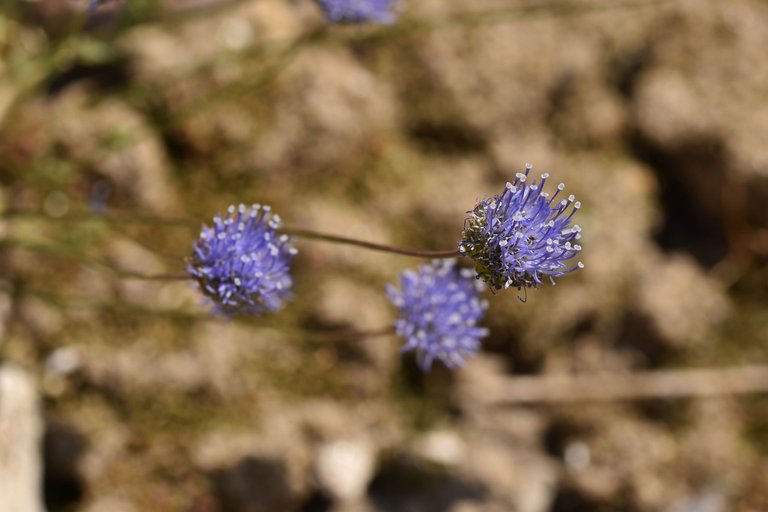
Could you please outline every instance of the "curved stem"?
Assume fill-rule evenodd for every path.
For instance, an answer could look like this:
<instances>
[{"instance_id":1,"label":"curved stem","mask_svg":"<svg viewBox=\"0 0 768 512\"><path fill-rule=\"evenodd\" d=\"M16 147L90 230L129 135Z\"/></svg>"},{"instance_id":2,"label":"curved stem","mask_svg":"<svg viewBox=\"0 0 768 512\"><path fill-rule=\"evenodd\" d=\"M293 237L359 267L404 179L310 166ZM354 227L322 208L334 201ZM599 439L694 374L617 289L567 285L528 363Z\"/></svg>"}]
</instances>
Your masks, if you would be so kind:
<instances>
[{"instance_id":1,"label":"curved stem","mask_svg":"<svg viewBox=\"0 0 768 512\"><path fill-rule=\"evenodd\" d=\"M408 248L404 248L364 241L341 236L322 233L310 230L288 227L284 227L282 231L295 237L341 244L350 245L367 249L421 258L433 258L437 259L446 258L452 258L460 255L459 250L428 251Z\"/></svg>"},{"instance_id":2,"label":"curved stem","mask_svg":"<svg viewBox=\"0 0 768 512\"><path fill-rule=\"evenodd\" d=\"M306 341L310 343L325 343L343 340L354 340L376 338L394 335L395 331L394 326L389 326L376 329L358 330L353 328L318 332L314 332L303 329L294 329L293 333L300 336Z\"/></svg>"},{"instance_id":3,"label":"curved stem","mask_svg":"<svg viewBox=\"0 0 768 512\"><path fill-rule=\"evenodd\" d=\"M127 279L152 280L186 280L191 279L191 276L184 274L146 274L139 272L124 270L116 268L107 263L95 258L80 253L76 251L66 249L62 247L51 246L28 240L12 239L0 240L0 251L7 248L16 249L65 258L72 260L81 265L105 271L110 273L117 277Z\"/></svg>"},{"instance_id":4,"label":"curved stem","mask_svg":"<svg viewBox=\"0 0 768 512\"><path fill-rule=\"evenodd\" d=\"M138 316L157 317L186 323L191 321L228 323L234 322L250 326L279 330L313 344L327 343L337 341L376 338L393 335L395 331L392 325L371 329L360 330L354 329L345 329L317 331L299 327L291 327L294 323L278 320L274 318L237 315L230 319L195 310L165 308L127 301L105 301L82 295L61 295L45 290L25 285L17 290L8 284L0 283L0 291L11 293L16 292L38 298L47 303L62 309L93 309L104 312L116 312Z\"/></svg>"},{"instance_id":5,"label":"curved stem","mask_svg":"<svg viewBox=\"0 0 768 512\"><path fill-rule=\"evenodd\" d=\"M108 213L99 214L89 211L74 211L58 217L52 216L41 210L31 210L27 211L17 210L7 210L0 212L0 218L12 220L39 220L49 222L69 222L96 223L101 222L115 224L141 224L148 223L172 227L197 227L200 222L196 219L181 217L162 217L149 214L137 213L110 208Z\"/></svg>"},{"instance_id":6,"label":"curved stem","mask_svg":"<svg viewBox=\"0 0 768 512\"><path fill-rule=\"evenodd\" d=\"M143 274L141 273L124 271L113 269L118 276L125 279L150 280L164 280L168 281L179 280L187 280L192 279L190 275L174 274Z\"/></svg>"},{"instance_id":7,"label":"curved stem","mask_svg":"<svg viewBox=\"0 0 768 512\"><path fill-rule=\"evenodd\" d=\"M15 219L37 219L58 222L96 222L119 223L129 222L140 223L154 223L172 226L187 227L197 223L194 219L180 217L176 218L165 218L148 215L118 212L102 215L98 215L87 212L75 212L59 217L51 217L41 211L9 211L0 212L0 218ZM295 237L341 244L350 245L362 248L420 258L445 259L463 255L457 250L451 250L433 251L399 247L365 241L337 235L328 234L307 229L286 226L280 230ZM138 275L126 277L142 278ZM181 279L178 276L170 278Z\"/></svg>"}]
</instances>

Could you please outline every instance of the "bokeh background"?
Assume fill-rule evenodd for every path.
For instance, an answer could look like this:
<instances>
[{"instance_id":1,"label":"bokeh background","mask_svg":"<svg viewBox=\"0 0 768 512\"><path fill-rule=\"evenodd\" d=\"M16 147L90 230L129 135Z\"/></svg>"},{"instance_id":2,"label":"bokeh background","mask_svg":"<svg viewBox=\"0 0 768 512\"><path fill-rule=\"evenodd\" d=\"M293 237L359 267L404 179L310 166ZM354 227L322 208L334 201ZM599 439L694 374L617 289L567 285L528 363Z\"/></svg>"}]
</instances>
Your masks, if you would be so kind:
<instances>
[{"instance_id":1,"label":"bokeh background","mask_svg":"<svg viewBox=\"0 0 768 512\"><path fill-rule=\"evenodd\" d=\"M239 512L324 511L715 512L768 510L768 398L759 395L629 400L504 402L503 388L517 378L708 368L716 388L719 369L765 364L768 335L768 4L759 0L578 1L404 0L397 25L330 26L311 0L105 2L89 16L83 2L9 0L0 13L0 509L9 512ZM429 250L455 247L466 211L484 196L496 194L528 161L579 198L585 269L529 294L524 304L512 290L488 296L490 335L481 354L461 370L421 373L393 335L379 335L395 315L382 290L417 259L298 239L295 300L277 315L229 320L213 318L189 282L135 280L130 273L180 273L201 224L232 203L268 203L289 225Z\"/></svg>"}]
</instances>

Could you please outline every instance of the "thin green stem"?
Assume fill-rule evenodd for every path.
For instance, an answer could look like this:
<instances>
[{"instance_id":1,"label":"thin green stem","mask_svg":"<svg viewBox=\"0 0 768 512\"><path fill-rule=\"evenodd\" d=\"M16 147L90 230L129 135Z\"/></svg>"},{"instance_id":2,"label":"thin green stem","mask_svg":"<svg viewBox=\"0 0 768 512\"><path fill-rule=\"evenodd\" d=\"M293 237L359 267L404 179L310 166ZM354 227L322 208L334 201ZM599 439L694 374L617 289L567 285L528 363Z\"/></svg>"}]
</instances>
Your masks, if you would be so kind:
<instances>
[{"instance_id":1,"label":"thin green stem","mask_svg":"<svg viewBox=\"0 0 768 512\"><path fill-rule=\"evenodd\" d=\"M167 281L190 280L191 276L184 274L146 274L134 272L121 271L113 269L118 276L125 279L150 280Z\"/></svg>"},{"instance_id":2,"label":"thin green stem","mask_svg":"<svg viewBox=\"0 0 768 512\"><path fill-rule=\"evenodd\" d=\"M52 217L40 211L11 211L0 212L0 218L40 220L59 222L91 222L124 223L130 222L139 223L155 223L170 226L188 227L196 223L193 219L183 218L166 218L129 213L114 213L99 215L86 212L80 212L68 214L61 217ZM366 241L294 227L285 227L280 230L287 234L300 238L354 246L366 249L421 258L443 259L456 257L462 255L456 250L450 250L434 251L400 247ZM129 274L122 277L141 279L141 274ZM169 278L182 279L181 275ZM20 246L19 241L14 244ZM151 275L148 279L154 279Z\"/></svg>"},{"instance_id":3,"label":"thin green stem","mask_svg":"<svg viewBox=\"0 0 768 512\"><path fill-rule=\"evenodd\" d=\"M322 331L313 331L305 329L293 329L293 333L302 337L307 342L315 344L322 344L345 340L355 340L376 338L394 335L396 331L392 325L375 329L358 330L353 328Z\"/></svg>"},{"instance_id":4,"label":"thin green stem","mask_svg":"<svg viewBox=\"0 0 768 512\"><path fill-rule=\"evenodd\" d=\"M34 241L15 239L5 239L0 241L0 250L7 248L21 250L65 258L72 260L83 266L94 268L108 272L119 278L127 279L148 280L163 280L167 281L186 280L191 279L190 275L182 274L146 274L138 272L119 269L113 267L107 263L70 249L42 244Z\"/></svg>"},{"instance_id":5,"label":"thin green stem","mask_svg":"<svg viewBox=\"0 0 768 512\"><path fill-rule=\"evenodd\" d=\"M198 221L190 218L176 217L165 217L129 212L124 212L111 208L109 212L101 214L85 211L77 211L56 217L50 215L42 211L7 210L0 213L0 218L24 220L38 220L50 222L96 222L128 224L142 224L146 223L167 226L190 227L198 225Z\"/></svg>"},{"instance_id":6,"label":"thin green stem","mask_svg":"<svg viewBox=\"0 0 768 512\"><path fill-rule=\"evenodd\" d=\"M345 328L320 331L288 325L283 321L277 321L273 318L239 315L229 318L213 315L209 312L204 312L157 307L153 307L129 301L106 301L78 295L60 295L25 285L19 288L0 284L0 291L14 292L38 298L62 310L93 309L107 313L116 313L140 316L163 318L180 322L236 322L241 324L269 329L277 329L310 343L330 343L338 341L376 338L393 335L395 331L393 326L382 326L378 328L361 330L350 328Z\"/></svg>"},{"instance_id":7,"label":"thin green stem","mask_svg":"<svg viewBox=\"0 0 768 512\"><path fill-rule=\"evenodd\" d=\"M389 245L375 243L341 236L322 233L310 230L290 227L285 227L281 231L295 237L327 242L354 246L376 251L385 252L421 258L432 258L436 259L453 258L461 254L456 250L431 251L397 247Z\"/></svg>"}]
</instances>

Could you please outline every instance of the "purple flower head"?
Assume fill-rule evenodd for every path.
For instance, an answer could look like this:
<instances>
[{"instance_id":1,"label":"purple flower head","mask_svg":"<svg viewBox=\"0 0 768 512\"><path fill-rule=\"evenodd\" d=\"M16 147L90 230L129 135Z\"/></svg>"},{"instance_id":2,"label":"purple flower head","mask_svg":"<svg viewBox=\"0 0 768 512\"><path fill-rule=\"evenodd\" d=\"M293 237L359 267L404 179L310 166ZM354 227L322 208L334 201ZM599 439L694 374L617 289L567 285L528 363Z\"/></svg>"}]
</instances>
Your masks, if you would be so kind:
<instances>
[{"instance_id":1,"label":"purple flower head","mask_svg":"<svg viewBox=\"0 0 768 512\"><path fill-rule=\"evenodd\" d=\"M105 0L89 0L86 10L90 13L91 13L95 12L102 3L105 3ZM124 2L128 0L119 0L121 4L122 3L126 3Z\"/></svg>"},{"instance_id":2,"label":"purple flower head","mask_svg":"<svg viewBox=\"0 0 768 512\"><path fill-rule=\"evenodd\" d=\"M532 166L527 163L525 173L517 173L515 181L507 184L503 193L480 201L466 218L462 240L459 244L459 252L475 260L477 275L495 289L514 287L519 290L525 287L535 287L542 283L542 277L547 276L553 285L554 278L584 267L581 262L570 265L571 260L581 251L581 246L574 242L581 238L581 229L577 224L571 225L571 219L580 206L573 195L558 201L557 197L564 190L564 184L560 183L551 198L543 189L549 175L544 173L539 181L528 182L528 176Z\"/></svg>"},{"instance_id":3,"label":"purple flower head","mask_svg":"<svg viewBox=\"0 0 768 512\"><path fill-rule=\"evenodd\" d=\"M399 309L399 318L395 321L396 333L406 339L403 351L415 350L418 364L423 371L428 371L435 359L439 359L449 368L462 365L465 357L475 355L480 347L481 339L488 335L488 329L476 326L487 310L487 302L479 298L483 287L475 277L475 272L470 269L458 269L455 260L441 260L419 266L417 271L407 270L400 275L400 290L391 284L386 287L387 298Z\"/></svg>"},{"instance_id":4,"label":"purple flower head","mask_svg":"<svg viewBox=\"0 0 768 512\"><path fill-rule=\"evenodd\" d=\"M279 216L271 214L270 207L254 204L250 208L242 204L238 207L230 206L225 216L218 214L213 218L213 227L203 226L186 270L197 281L201 290L214 304L214 311L228 316L241 312L258 315L266 311L276 312L291 295L292 281L289 265L297 250L291 246L287 235L277 236L276 231L281 222Z\"/></svg>"},{"instance_id":5,"label":"purple flower head","mask_svg":"<svg viewBox=\"0 0 768 512\"><path fill-rule=\"evenodd\" d=\"M317 0L329 21L337 23L342 22L359 23L370 22L380 24L390 24L394 22L396 17L393 11L395 6L395 0Z\"/></svg>"}]
</instances>

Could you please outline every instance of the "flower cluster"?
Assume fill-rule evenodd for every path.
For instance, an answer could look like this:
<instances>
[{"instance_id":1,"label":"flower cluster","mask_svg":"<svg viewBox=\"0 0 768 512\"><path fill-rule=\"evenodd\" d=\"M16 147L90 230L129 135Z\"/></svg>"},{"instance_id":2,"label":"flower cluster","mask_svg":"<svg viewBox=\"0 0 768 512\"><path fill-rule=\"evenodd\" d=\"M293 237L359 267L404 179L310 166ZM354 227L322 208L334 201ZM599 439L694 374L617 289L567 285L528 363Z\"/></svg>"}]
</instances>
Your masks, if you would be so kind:
<instances>
[{"instance_id":1,"label":"flower cluster","mask_svg":"<svg viewBox=\"0 0 768 512\"><path fill-rule=\"evenodd\" d=\"M571 226L570 222L574 214L580 207L580 203L571 195L558 201L557 197L564 190L564 184L560 183L551 198L543 189L549 174L542 174L540 180L529 182L528 178L531 168L529 163L523 173L517 173L515 181L507 184L503 194L481 200L469 213L465 221L463 238L459 243L459 252L475 260L478 276L495 289L514 287L518 289L538 286L546 275L554 285L554 279L584 266L581 262L569 267L569 262L581 251L581 247L575 242L581 238L581 228L576 224Z\"/></svg>"},{"instance_id":2,"label":"flower cluster","mask_svg":"<svg viewBox=\"0 0 768 512\"><path fill-rule=\"evenodd\" d=\"M395 0L317 0L329 21L338 23L339 22L361 23L368 22L382 24L389 24L394 22L396 18L394 11L395 5Z\"/></svg>"},{"instance_id":3,"label":"flower cluster","mask_svg":"<svg viewBox=\"0 0 768 512\"><path fill-rule=\"evenodd\" d=\"M475 279L475 273L469 269L458 269L455 260L442 260L419 266L418 271L406 271L400 275L400 290L389 284L386 290L389 300L399 309L399 318L395 321L396 333L406 339L403 351L415 350L420 368L425 371L429 370L434 360L439 359L450 368L463 364L463 358L474 355L479 350L481 339L488 334L488 330L476 325L482 318L488 305L480 296L482 284Z\"/></svg>"},{"instance_id":4,"label":"flower cluster","mask_svg":"<svg viewBox=\"0 0 768 512\"><path fill-rule=\"evenodd\" d=\"M280 216L271 214L270 207L254 204L250 208L242 204L238 207L230 206L226 216L216 215L213 220L213 227L204 226L196 243L186 271L197 281L202 292L212 300L216 312L228 315L241 312L259 315L265 311L276 312L291 295L292 281L289 265L297 250L291 246L287 235L277 236L276 231L280 224Z\"/></svg>"},{"instance_id":5,"label":"flower cluster","mask_svg":"<svg viewBox=\"0 0 768 512\"><path fill-rule=\"evenodd\" d=\"M428 256L452 259L436 260L400 274L399 287L388 285L385 292L398 311L398 316L394 323L397 334L405 339L404 351L414 351L420 367L426 372L438 359L450 368L463 364L465 358L476 354L489 330L479 326L489 304L480 296L486 282L494 289L514 287L519 290L538 286L546 276L553 284L555 278L583 267L582 263L570 263L582 249L576 242L581 238L581 227L570 222L581 204L572 195L558 199L565 186L560 183L552 196L543 190L549 176L545 173L537 180L529 180L531 166L527 165L524 173L518 173L514 182L508 183L503 193L480 201L465 220L462 240L458 243L458 254L471 258L475 264L475 270L458 267L455 251L431 252L397 248L304 230L295 232L306 237L421 257ZM240 312L254 314L279 310L291 295L292 281L290 263L296 251L290 244L288 235L278 235L280 216L272 214L269 206L231 206L226 215L216 215L212 227L203 226L186 270L197 282L201 290L214 304L214 311L228 316Z\"/></svg>"}]
</instances>

